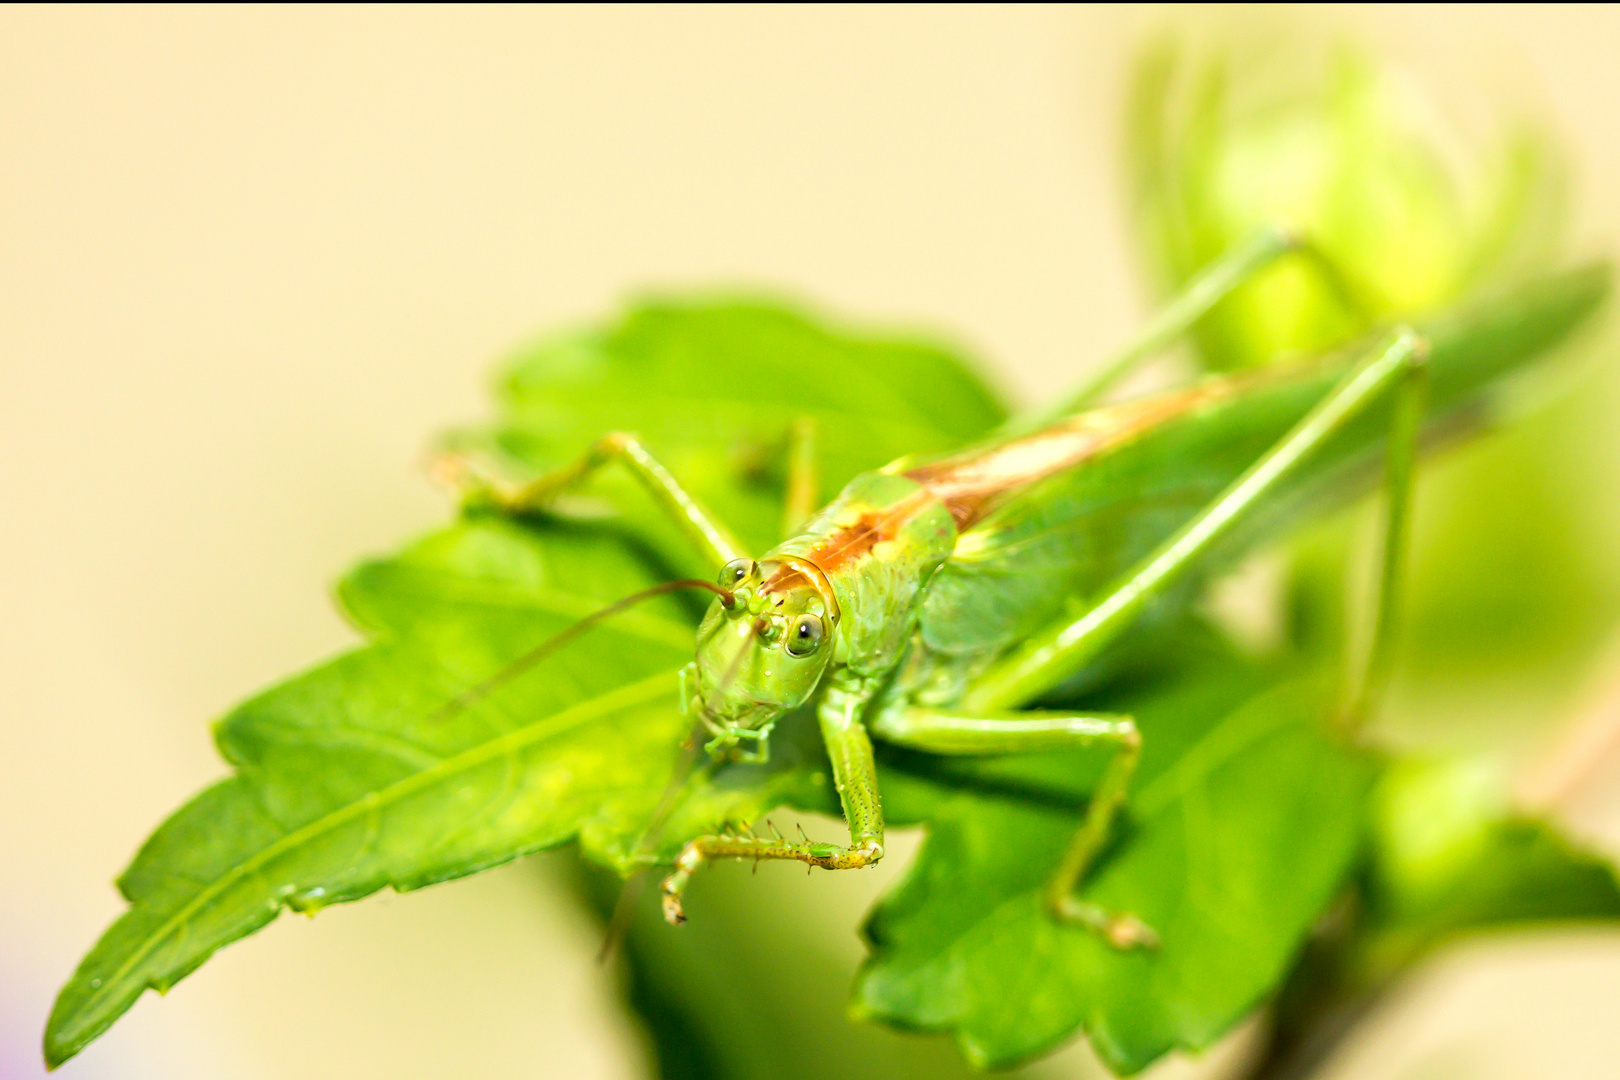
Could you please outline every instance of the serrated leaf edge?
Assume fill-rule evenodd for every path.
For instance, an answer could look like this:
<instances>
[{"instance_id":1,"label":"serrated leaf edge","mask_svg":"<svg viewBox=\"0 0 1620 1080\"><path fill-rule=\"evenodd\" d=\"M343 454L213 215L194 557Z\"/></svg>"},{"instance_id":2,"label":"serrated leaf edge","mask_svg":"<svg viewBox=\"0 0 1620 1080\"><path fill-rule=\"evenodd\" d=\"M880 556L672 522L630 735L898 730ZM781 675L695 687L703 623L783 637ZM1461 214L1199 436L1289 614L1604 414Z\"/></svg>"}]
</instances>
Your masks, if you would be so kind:
<instances>
[{"instance_id":1,"label":"serrated leaf edge","mask_svg":"<svg viewBox=\"0 0 1620 1080\"><path fill-rule=\"evenodd\" d=\"M45 1035L48 1061L54 1067L67 1060L100 1034L140 996L138 990L128 1004L77 1036L61 1038L76 1018L94 1013L146 958L204 906L246 876L259 872L270 860L364 813L371 813L390 802L426 788L434 782L582 724L598 716L672 692L677 673L671 669L568 708L451 757L442 759L436 766L411 775L303 825L217 877L151 934L113 974L103 978L77 1010L60 1020L53 1014ZM59 1001L90 978L89 970L79 969L59 996ZM274 898L277 912L294 890L289 886L278 890ZM163 988L149 979L140 990ZM467 872L488 867L482 862ZM513 851L513 858L525 852Z\"/></svg>"}]
</instances>

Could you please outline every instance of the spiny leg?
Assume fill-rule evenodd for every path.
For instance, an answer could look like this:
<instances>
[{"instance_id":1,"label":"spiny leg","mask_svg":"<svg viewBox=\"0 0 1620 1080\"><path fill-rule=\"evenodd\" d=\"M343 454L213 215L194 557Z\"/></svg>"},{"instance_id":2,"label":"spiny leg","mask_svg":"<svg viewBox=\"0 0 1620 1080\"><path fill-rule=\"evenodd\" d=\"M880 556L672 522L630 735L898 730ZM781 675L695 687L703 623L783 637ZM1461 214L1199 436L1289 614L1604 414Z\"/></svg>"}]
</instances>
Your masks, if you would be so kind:
<instances>
[{"instance_id":1,"label":"spiny leg","mask_svg":"<svg viewBox=\"0 0 1620 1080\"><path fill-rule=\"evenodd\" d=\"M1364 318L1370 315L1336 264L1308 239L1291 229L1270 226L1211 262L1185 284L1180 292L1163 305L1134 340L1105 361L1071 393L1050 406L1017 419L1018 430L1034 430L1089 407L1132 368L1155 355L1182 336L1220 302L1282 258L1293 255L1309 263L1347 311Z\"/></svg>"},{"instance_id":2,"label":"spiny leg","mask_svg":"<svg viewBox=\"0 0 1620 1080\"><path fill-rule=\"evenodd\" d=\"M1133 623L1146 605L1190 568L1248 512L1252 510L1318 446L1348 424L1375 400L1417 379L1427 346L1414 332L1403 328L1368 353L1298 424L1213 501L1102 594L1102 599L1076 619L1043 630L980 677L963 699L963 708L976 714L1027 703L1081 668ZM1398 426L1407 426L1406 441L1415 435L1418 402L1397 409ZM1393 459L1408 479L1410 460L1402 451ZM1404 528L1404 510L1391 519L1397 530ZM1386 575L1399 568L1390 559Z\"/></svg>"},{"instance_id":3,"label":"spiny leg","mask_svg":"<svg viewBox=\"0 0 1620 1080\"><path fill-rule=\"evenodd\" d=\"M676 859L675 870L663 881L663 908L666 919L674 925L684 921L681 897L693 874L706 862L718 858L765 860L793 860L830 870L855 869L875 864L882 858L884 829L871 743L860 717L873 689L868 685L834 677L818 710L818 719L850 833L848 847L803 840L791 843L778 835L770 837L725 834L700 837L689 842Z\"/></svg>"},{"instance_id":4,"label":"spiny leg","mask_svg":"<svg viewBox=\"0 0 1620 1080\"><path fill-rule=\"evenodd\" d=\"M961 755L1024 753L1101 745L1112 746L1115 750L1090 800L1084 816L1047 887L1044 899L1053 918L1090 927L1116 948L1156 947L1159 939L1154 931L1133 914L1111 911L1075 896L1076 890L1105 844L1140 756L1141 736L1129 716L1018 711L965 715L946 710L910 707L886 711L873 722L873 736L891 743L931 753Z\"/></svg>"},{"instance_id":5,"label":"spiny leg","mask_svg":"<svg viewBox=\"0 0 1620 1080\"><path fill-rule=\"evenodd\" d=\"M621 463L683 532L719 566L748 555L727 526L691 495L633 434L614 432L598 440L580 458L515 489L505 489L484 477L471 476L467 462L454 462L455 481L465 490L472 490L512 513L541 509L566 490L580 484L601 467L613 462Z\"/></svg>"}]
</instances>

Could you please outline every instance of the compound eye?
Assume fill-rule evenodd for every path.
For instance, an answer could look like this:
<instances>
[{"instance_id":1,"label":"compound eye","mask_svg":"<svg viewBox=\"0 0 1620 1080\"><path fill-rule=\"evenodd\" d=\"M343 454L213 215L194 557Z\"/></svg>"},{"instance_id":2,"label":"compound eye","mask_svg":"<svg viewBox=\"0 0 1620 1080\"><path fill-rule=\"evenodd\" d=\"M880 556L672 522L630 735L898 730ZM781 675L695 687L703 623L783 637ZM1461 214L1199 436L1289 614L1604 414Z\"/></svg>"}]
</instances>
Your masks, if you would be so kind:
<instances>
[{"instance_id":1,"label":"compound eye","mask_svg":"<svg viewBox=\"0 0 1620 1080\"><path fill-rule=\"evenodd\" d=\"M730 589L752 576L757 568L756 563L749 559L738 559L728 562L722 569L718 578L718 583L723 587Z\"/></svg>"},{"instance_id":2,"label":"compound eye","mask_svg":"<svg viewBox=\"0 0 1620 1080\"><path fill-rule=\"evenodd\" d=\"M798 616L788 634L784 648L789 655L798 658L808 657L817 651L821 644L825 633L823 620L819 616L809 613Z\"/></svg>"}]
</instances>

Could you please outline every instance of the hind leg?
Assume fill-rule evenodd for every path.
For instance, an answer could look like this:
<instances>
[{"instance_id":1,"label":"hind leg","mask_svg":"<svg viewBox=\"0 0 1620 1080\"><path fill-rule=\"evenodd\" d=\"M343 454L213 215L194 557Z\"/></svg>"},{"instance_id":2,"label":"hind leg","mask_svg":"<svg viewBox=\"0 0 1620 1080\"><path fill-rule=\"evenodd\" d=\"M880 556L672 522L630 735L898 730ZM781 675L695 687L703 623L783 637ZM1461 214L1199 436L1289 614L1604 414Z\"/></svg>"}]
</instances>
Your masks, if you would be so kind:
<instances>
[{"instance_id":1,"label":"hind leg","mask_svg":"<svg viewBox=\"0 0 1620 1080\"><path fill-rule=\"evenodd\" d=\"M1364 355L1339 384L1288 433L1208 505L1100 595L1099 601L1073 620L1057 623L1039 632L977 679L961 702L964 708L976 713L1015 707L1034 700L1093 659L1133 623L1149 602L1188 571L1247 514L1252 512L1320 446L1376 401L1395 394L1395 431L1388 463L1392 494L1397 496L1389 519L1391 548L1382 573L1388 585L1399 568L1399 540L1404 531L1406 497L1422 405L1424 341L1409 330L1400 330ZM1393 588L1385 588L1380 619L1387 621L1393 604ZM1378 664L1387 666L1386 647L1380 643Z\"/></svg>"},{"instance_id":2,"label":"hind leg","mask_svg":"<svg viewBox=\"0 0 1620 1080\"><path fill-rule=\"evenodd\" d=\"M1335 295L1346 310L1364 316L1365 309L1334 262L1301 235L1289 229L1274 227L1263 230L1207 265L1153 315L1137 337L1098 366L1079 386L1055 403L1017 419L1018 430L1035 430L1095 404L1118 380L1142 362L1158 354L1189 331L1220 302L1269 267L1288 256L1304 260Z\"/></svg>"}]
</instances>

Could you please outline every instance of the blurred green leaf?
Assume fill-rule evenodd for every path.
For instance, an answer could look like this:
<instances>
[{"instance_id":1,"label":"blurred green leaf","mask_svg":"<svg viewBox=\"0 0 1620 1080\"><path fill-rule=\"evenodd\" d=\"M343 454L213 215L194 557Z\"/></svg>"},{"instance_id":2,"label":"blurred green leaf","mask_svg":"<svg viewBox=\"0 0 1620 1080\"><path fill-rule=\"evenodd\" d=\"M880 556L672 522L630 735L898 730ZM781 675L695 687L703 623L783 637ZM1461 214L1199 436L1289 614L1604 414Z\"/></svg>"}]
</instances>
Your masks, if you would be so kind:
<instances>
[{"instance_id":1,"label":"blurred green leaf","mask_svg":"<svg viewBox=\"0 0 1620 1080\"><path fill-rule=\"evenodd\" d=\"M1369 890L1371 939L1363 963L1378 969L1461 934L1522 924L1620 918L1620 880L1609 861L1566 840L1552 825L1515 812L1503 796L1498 772L1472 759L1426 760L1411 759L1397 763L1380 782L1372 819L1375 840Z\"/></svg>"},{"instance_id":2,"label":"blurred green leaf","mask_svg":"<svg viewBox=\"0 0 1620 1080\"><path fill-rule=\"evenodd\" d=\"M1167 39L1142 57L1134 80L1128 114L1127 157L1136 222L1153 275L1166 293L1187 281L1199 268L1265 226L1299 229L1332 261L1350 294L1350 305L1320 270L1296 258L1269 269L1216 308L1195 333L1204 363L1221 370L1265 363L1290 352L1314 351L1380 321L1398 320L1458 299L1487 282L1519 277L1544 267L1561 237L1566 199L1563 161L1539 125L1499 116L1493 129L1478 133L1464 130L1411 74L1377 62L1342 40L1292 26L1213 28L1198 38Z\"/></svg>"},{"instance_id":3,"label":"blurred green leaf","mask_svg":"<svg viewBox=\"0 0 1620 1080\"><path fill-rule=\"evenodd\" d=\"M1611 862L1599 854L1581 848L1544 821L1508 815L1489 824L1472 859L1449 877L1445 887L1419 905L1398 907L1403 919L1419 923L1434 940L1465 932L1527 924L1620 919L1620 881Z\"/></svg>"},{"instance_id":4,"label":"blurred green leaf","mask_svg":"<svg viewBox=\"0 0 1620 1080\"><path fill-rule=\"evenodd\" d=\"M1476 759L1412 759L1390 761L1369 800L1369 842L1354 888L1319 926L1277 995L1272 1018L1249 1075L1271 1077L1308 1077L1325 1067L1342 1041L1428 956L1460 937L1495 930L1620 919L1620 883L1610 862L1567 841L1552 825L1514 813L1503 794L1500 771Z\"/></svg>"},{"instance_id":5,"label":"blurred green leaf","mask_svg":"<svg viewBox=\"0 0 1620 1080\"><path fill-rule=\"evenodd\" d=\"M1399 694L1393 717L1405 743L1452 751L1516 752L1567 713L1616 625L1620 606L1620 526L1612 466L1612 415L1620 400L1613 370L1591 368L1581 372L1554 400L1492 437L1448 455L1421 481L1416 512Z\"/></svg>"}]
</instances>

